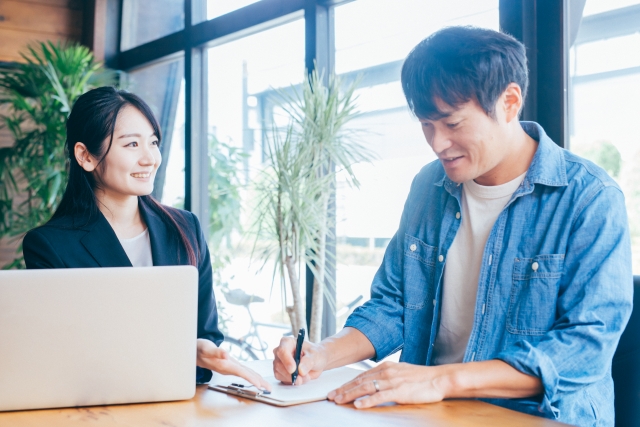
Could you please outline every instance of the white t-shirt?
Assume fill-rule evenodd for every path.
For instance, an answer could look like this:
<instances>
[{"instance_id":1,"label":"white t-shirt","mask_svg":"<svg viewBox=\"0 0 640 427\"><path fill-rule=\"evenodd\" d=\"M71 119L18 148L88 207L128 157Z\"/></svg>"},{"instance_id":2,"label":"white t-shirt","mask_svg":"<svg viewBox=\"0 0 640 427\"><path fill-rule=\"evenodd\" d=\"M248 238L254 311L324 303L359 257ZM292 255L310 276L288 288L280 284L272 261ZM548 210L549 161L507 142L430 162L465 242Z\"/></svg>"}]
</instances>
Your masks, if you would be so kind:
<instances>
[{"instance_id":1,"label":"white t-shirt","mask_svg":"<svg viewBox=\"0 0 640 427\"><path fill-rule=\"evenodd\" d=\"M433 362L437 365L462 362L473 325L479 277L485 246L492 228L499 215L509 201L512 195L524 179L526 173L509 182L495 186L482 186L472 180L464 183L461 199L461 224L448 252L444 273L440 322L438 333L435 341Z\"/></svg>"},{"instance_id":2,"label":"white t-shirt","mask_svg":"<svg viewBox=\"0 0 640 427\"><path fill-rule=\"evenodd\" d=\"M144 232L135 237L128 239L119 239L119 240L129 259L133 267L142 267L153 266L152 252L151 248L149 232L147 227Z\"/></svg>"}]
</instances>

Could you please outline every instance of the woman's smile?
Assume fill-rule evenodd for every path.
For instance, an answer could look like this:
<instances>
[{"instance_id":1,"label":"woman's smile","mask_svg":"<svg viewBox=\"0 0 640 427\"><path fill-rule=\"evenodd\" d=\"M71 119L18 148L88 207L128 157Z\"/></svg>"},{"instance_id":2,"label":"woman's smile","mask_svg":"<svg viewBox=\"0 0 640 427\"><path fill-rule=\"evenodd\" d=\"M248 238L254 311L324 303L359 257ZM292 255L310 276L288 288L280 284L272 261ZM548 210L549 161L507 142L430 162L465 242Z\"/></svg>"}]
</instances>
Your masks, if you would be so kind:
<instances>
[{"instance_id":1,"label":"woman's smile","mask_svg":"<svg viewBox=\"0 0 640 427\"><path fill-rule=\"evenodd\" d=\"M131 173L130 175L135 178L143 179L148 178L151 176L151 172L146 172L142 173Z\"/></svg>"}]
</instances>

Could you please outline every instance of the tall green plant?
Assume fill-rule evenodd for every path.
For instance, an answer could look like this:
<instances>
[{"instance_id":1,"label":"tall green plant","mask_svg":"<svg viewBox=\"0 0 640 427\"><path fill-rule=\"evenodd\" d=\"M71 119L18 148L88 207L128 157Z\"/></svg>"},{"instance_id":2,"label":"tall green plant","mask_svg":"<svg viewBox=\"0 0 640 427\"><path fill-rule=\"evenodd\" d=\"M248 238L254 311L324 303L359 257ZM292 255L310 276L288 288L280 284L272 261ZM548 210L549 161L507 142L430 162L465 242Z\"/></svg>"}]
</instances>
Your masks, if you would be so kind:
<instances>
[{"instance_id":1,"label":"tall green plant","mask_svg":"<svg viewBox=\"0 0 640 427\"><path fill-rule=\"evenodd\" d=\"M313 265L314 256L312 252L321 218L318 213L321 208L320 199L316 196L324 185L313 176L309 161L310 157L307 146L294 139L293 124L282 134L275 129L265 147L268 165L262 172L256 184L258 203L255 211L257 236L255 249L260 241L261 245L260 257L265 263L271 260L275 261L274 275L278 275L281 285L284 289L288 278L293 304L286 308L294 332L306 325L305 308L300 289L300 270L301 264Z\"/></svg>"},{"instance_id":2,"label":"tall green plant","mask_svg":"<svg viewBox=\"0 0 640 427\"><path fill-rule=\"evenodd\" d=\"M325 83L322 75L314 71L302 86L302 91L293 91L293 95L282 94L282 107L289 115L291 122L286 132L274 130L267 144L268 165L258 186L258 192L261 196L258 208L259 237L270 239L273 243L262 251L262 259L276 258L276 271L280 272L281 284L288 277L292 294L293 306L287 308L294 331L306 324L304 307L300 293L300 263L306 264L314 274L314 290L310 330L310 340L316 342L320 340L327 268L334 264L336 260L328 258L326 249L327 237L332 237L329 222L332 215L330 202L335 190L336 175L343 171L348 183L357 187L359 184L352 168L353 164L370 160L372 155L345 126L356 117L356 100L354 93L357 82L344 89L338 79L332 76Z\"/></svg>"},{"instance_id":3,"label":"tall green plant","mask_svg":"<svg viewBox=\"0 0 640 427\"><path fill-rule=\"evenodd\" d=\"M78 44L61 45L48 42L28 47L26 54L21 54L25 62L12 69L0 71L0 104L6 107L7 114L0 115L0 126L7 128L16 142L12 147L0 148L0 238L19 236L48 220L60 202L67 179L65 144L66 133L65 126L67 116L77 98L98 83L104 83L110 81L89 49ZM7 268L18 268L23 266L22 257L18 256Z\"/></svg>"}]
</instances>

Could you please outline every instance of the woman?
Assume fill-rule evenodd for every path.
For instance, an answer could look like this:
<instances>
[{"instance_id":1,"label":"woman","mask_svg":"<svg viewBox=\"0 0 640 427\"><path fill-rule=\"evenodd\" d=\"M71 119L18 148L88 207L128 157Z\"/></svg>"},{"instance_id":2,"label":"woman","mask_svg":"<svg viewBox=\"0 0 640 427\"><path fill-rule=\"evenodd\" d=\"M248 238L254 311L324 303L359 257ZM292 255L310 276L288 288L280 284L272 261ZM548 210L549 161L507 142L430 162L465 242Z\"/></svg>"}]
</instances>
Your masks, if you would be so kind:
<instances>
[{"instance_id":1,"label":"woman","mask_svg":"<svg viewBox=\"0 0 640 427\"><path fill-rule=\"evenodd\" d=\"M224 339L217 326L217 311L212 286L212 274L209 251L197 217L189 212L161 205L150 196L153 189L155 174L161 162L160 144L161 138L160 128L149 107L136 95L109 87L102 87L90 91L79 97L72 110L67 122L67 148L69 155L69 180L60 205L49 222L27 233L22 245L27 269L180 265L191 264L199 269L197 352L197 383L207 382L211 377L211 371L243 377L257 387L270 389L270 385L255 372L241 365L218 346Z\"/></svg>"}]
</instances>

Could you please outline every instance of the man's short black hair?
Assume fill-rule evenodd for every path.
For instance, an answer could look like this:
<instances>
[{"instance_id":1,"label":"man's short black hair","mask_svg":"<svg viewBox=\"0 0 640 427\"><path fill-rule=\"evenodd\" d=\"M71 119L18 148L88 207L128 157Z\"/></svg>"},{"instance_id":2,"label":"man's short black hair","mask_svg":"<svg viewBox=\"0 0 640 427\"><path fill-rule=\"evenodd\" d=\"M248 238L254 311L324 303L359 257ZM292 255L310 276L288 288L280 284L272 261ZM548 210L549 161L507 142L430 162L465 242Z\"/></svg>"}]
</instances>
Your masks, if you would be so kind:
<instances>
[{"instance_id":1,"label":"man's short black hair","mask_svg":"<svg viewBox=\"0 0 640 427\"><path fill-rule=\"evenodd\" d=\"M411 110L420 119L436 120L445 116L434 104L437 98L454 108L471 100L477 101L486 114L495 119L495 103L510 83L517 83L522 90L523 104L528 84L527 62L525 48L520 42L508 35L487 29L463 26L445 28L431 35L419 43L409 54L402 67L401 80L404 93Z\"/></svg>"}]
</instances>

